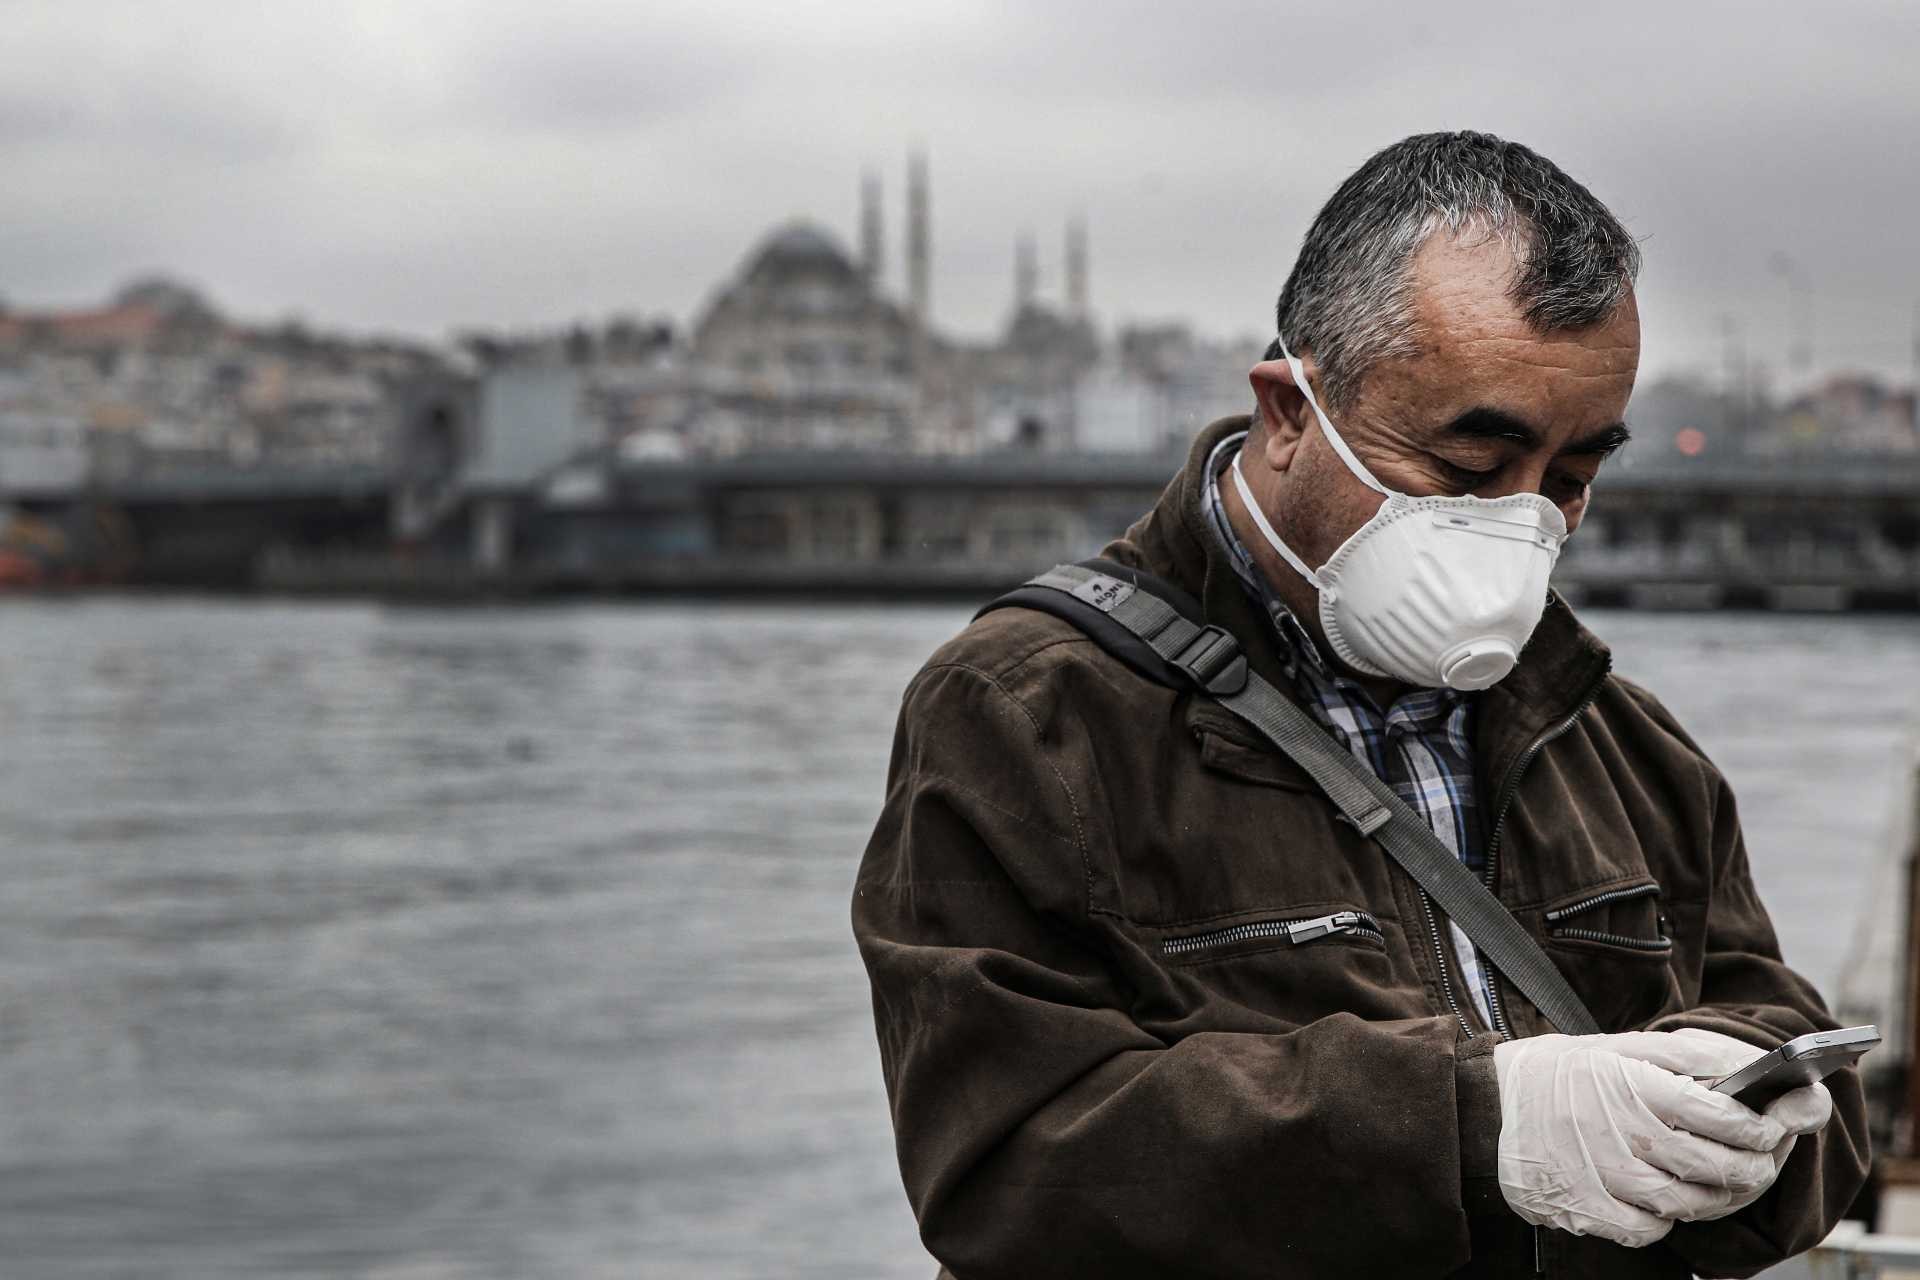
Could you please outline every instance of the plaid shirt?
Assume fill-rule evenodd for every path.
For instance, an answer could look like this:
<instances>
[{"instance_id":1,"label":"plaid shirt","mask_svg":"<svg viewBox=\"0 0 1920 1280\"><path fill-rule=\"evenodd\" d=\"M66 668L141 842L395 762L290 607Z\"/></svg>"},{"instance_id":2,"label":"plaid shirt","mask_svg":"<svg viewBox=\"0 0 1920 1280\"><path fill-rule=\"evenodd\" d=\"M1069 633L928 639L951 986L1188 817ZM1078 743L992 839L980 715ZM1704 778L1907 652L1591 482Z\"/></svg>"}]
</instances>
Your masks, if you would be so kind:
<instances>
[{"instance_id":1,"label":"plaid shirt","mask_svg":"<svg viewBox=\"0 0 1920 1280\"><path fill-rule=\"evenodd\" d=\"M1485 854L1474 776L1472 730L1473 700L1460 691L1447 688L1410 690L1383 712L1360 684L1335 670L1322 654L1309 631L1273 591L1230 525L1219 492L1219 476L1245 438L1245 432L1222 439L1206 465L1213 482L1202 489L1204 514L1230 554L1230 560L1250 596L1263 607L1281 638L1282 666L1309 712L1429 823L1436 836L1472 870L1482 870ZM1449 922L1465 982L1484 1023L1492 1025L1486 981L1476 950L1461 928Z\"/></svg>"}]
</instances>

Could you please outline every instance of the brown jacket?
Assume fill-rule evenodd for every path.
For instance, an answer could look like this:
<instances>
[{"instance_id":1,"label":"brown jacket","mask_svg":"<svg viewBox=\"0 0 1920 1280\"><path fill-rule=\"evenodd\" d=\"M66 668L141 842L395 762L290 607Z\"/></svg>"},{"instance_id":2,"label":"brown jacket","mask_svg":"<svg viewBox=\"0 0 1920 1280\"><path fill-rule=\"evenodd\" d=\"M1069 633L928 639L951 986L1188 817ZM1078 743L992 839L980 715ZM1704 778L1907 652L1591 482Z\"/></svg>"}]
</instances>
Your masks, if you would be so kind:
<instances>
[{"instance_id":1,"label":"brown jacket","mask_svg":"<svg viewBox=\"0 0 1920 1280\"><path fill-rule=\"evenodd\" d=\"M1835 1116L1819 1135L1801 1138L1773 1188L1751 1207L1720 1221L1682 1225L1644 1251L1526 1225L1506 1207L1493 1174L1500 1119L1489 1032L1460 988L1457 961L1419 892L1382 849L1345 824L1299 768L1210 700L1145 681L1063 621L1011 608L979 619L932 656L904 693L884 808L857 874L851 918L868 973L903 1179L926 1246L958 1280L1048 1277L1534 1276L1646 1276L1745 1275L1817 1242L1846 1209L1867 1171L1866 1119L1856 1072L1831 1077ZM1499 896L1549 952L1607 1031L1704 1026L1763 1045L1834 1023L1813 987L1784 964L1748 868L1732 794L1720 774L1651 694L1609 672L1608 652L1555 596L1513 674L1478 697L1479 778ZM1245 646L1253 667L1289 696L1270 627L1254 610L1198 512L1199 471L1214 441L1247 423L1237 417L1207 427L1157 506L1102 553L1180 585ZM1244 922L1312 917L1363 911L1379 926L1298 944L1258 936L1169 952L1164 942ZM1504 981L1498 994L1519 1036L1552 1030Z\"/></svg>"}]
</instances>

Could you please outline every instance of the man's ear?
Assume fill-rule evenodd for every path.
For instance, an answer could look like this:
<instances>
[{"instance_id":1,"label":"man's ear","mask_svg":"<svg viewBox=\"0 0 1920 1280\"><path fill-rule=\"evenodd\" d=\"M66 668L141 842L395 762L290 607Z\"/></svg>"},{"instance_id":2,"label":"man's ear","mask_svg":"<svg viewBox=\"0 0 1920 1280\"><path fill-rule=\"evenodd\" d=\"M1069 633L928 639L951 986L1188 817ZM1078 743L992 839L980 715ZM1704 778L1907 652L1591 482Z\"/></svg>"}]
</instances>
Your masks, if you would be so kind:
<instances>
[{"instance_id":1,"label":"man's ear","mask_svg":"<svg viewBox=\"0 0 1920 1280\"><path fill-rule=\"evenodd\" d=\"M1277 471L1287 470L1303 435L1312 411L1296 383L1291 366L1283 359L1262 361L1251 368L1249 378L1255 395L1264 432L1260 437L1260 446L1268 466ZM1303 369L1310 366L1303 359Z\"/></svg>"}]
</instances>

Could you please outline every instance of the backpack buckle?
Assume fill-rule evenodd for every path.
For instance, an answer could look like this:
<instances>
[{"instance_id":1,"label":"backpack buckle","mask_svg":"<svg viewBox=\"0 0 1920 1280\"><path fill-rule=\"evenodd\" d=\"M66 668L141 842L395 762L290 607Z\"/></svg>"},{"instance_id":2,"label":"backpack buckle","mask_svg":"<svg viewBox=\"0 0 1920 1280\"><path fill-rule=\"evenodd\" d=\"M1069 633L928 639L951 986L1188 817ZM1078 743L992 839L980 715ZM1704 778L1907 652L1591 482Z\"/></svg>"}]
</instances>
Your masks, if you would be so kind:
<instances>
[{"instance_id":1,"label":"backpack buckle","mask_svg":"<svg viewBox=\"0 0 1920 1280\"><path fill-rule=\"evenodd\" d=\"M1223 696L1238 693L1247 684L1248 670L1245 658L1234 636L1216 625L1206 624L1177 653L1166 659L1199 688L1207 692Z\"/></svg>"}]
</instances>

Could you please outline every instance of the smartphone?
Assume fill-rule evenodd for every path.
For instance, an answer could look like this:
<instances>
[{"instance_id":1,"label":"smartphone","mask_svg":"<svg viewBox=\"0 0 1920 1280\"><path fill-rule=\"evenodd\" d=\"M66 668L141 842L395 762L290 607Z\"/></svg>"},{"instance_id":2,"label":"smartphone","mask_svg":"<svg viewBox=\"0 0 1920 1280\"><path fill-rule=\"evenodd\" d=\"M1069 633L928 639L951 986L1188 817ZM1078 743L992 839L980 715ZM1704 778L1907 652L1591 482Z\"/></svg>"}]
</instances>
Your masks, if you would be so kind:
<instances>
[{"instance_id":1,"label":"smartphone","mask_svg":"<svg viewBox=\"0 0 1920 1280\"><path fill-rule=\"evenodd\" d=\"M1758 1110L1788 1091L1820 1080L1832 1072L1850 1064L1881 1041L1877 1027L1870 1025L1811 1033L1794 1038L1737 1071L1713 1082L1709 1087Z\"/></svg>"}]
</instances>

